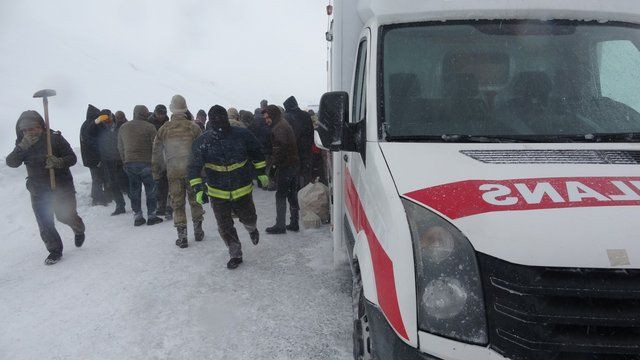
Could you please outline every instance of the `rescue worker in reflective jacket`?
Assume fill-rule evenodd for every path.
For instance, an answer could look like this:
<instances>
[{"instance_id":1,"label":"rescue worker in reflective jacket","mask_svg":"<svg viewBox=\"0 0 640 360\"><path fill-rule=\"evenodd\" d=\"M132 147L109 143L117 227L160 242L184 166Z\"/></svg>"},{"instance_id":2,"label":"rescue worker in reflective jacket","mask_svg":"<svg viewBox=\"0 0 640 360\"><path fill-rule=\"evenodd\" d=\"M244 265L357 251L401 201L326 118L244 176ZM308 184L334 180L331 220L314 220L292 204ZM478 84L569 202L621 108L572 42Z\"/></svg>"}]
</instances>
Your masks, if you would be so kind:
<instances>
[{"instance_id":1,"label":"rescue worker in reflective jacket","mask_svg":"<svg viewBox=\"0 0 640 360\"><path fill-rule=\"evenodd\" d=\"M166 174L169 184L169 198L174 212L173 215L174 225L177 229L178 237L175 244L182 249L188 247L187 232L187 220L185 210L185 196L186 194L191 210L191 215L194 227L195 241L203 241L204 233L202 228L203 212L201 204L197 203L193 192L187 181L187 167L193 142L202 132L199 126L187 118L187 106L184 97L176 94L171 100L170 109L172 113L170 120L160 127L155 138L153 146L152 165L154 179L159 180L163 176L162 169L166 169Z\"/></svg>"},{"instance_id":2,"label":"rescue worker in reflective jacket","mask_svg":"<svg viewBox=\"0 0 640 360\"><path fill-rule=\"evenodd\" d=\"M222 106L216 105L210 109L208 114L211 124L210 129L194 141L192 148L192 155L188 170L190 183L196 194L197 201L202 204L210 199L220 235L228 248L231 259L227 264L228 269L237 268L242 262L241 244L232 219L232 212L236 214L249 233L253 244L257 246L259 239L259 233L256 226L257 218L255 207L252 196L252 186L253 176L257 176L259 181L266 186L268 179L264 173L266 166L265 159L257 139L246 129L230 126L227 112ZM201 177L201 172L204 167L206 175L206 183Z\"/></svg>"},{"instance_id":3,"label":"rescue worker in reflective jacket","mask_svg":"<svg viewBox=\"0 0 640 360\"><path fill-rule=\"evenodd\" d=\"M47 146L44 119L35 111L24 111L16 123L17 140L15 149L6 157L6 163L9 167L16 168L25 163L28 175L26 185L30 193L32 206L38 225L41 237L50 254L45 260L45 265L53 265L62 258L63 244L61 238L55 227L54 216L61 222L71 227L75 235L75 247L81 247L85 238L85 225L77 213L77 206L73 179L69 168L77 162L77 158L69 144L59 132L50 130L51 136L52 155L47 155ZM51 188L49 169L54 169L55 177L55 189Z\"/></svg>"}]
</instances>

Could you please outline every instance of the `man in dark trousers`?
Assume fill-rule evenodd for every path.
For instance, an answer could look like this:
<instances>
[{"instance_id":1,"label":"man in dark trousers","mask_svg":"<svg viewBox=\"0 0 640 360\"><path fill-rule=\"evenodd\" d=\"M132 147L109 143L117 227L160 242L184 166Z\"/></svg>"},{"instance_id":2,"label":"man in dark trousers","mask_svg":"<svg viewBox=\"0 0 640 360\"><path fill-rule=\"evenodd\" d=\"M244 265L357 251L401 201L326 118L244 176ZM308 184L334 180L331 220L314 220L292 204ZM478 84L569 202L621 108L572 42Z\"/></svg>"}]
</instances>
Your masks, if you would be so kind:
<instances>
[{"instance_id":1,"label":"man in dark trousers","mask_svg":"<svg viewBox=\"0 0 640 360\"><path fill-rule=\"evenodd\" d=\"M164 221L156 215L156 202L155 185L152 174L152 166L151 168L153 142L156 135L156 131L155 127L146 121L149 115L147 107L143 105L138 105L134 107L133 116L133 120L122 125L118 134L118 149L122 160L124 164L124 168L129 180L129 193L131 198L132 208L134 215L134 226L140 226L144 224L153 225ZM143 216L141 205L141 195L143 183L145 190L148 219L147 221Z\"/></svg>"},{"instance_id":2,"label":"man in dark trousers","mask_svg":"<svg viewBox=\"0 0 640 360\"><path fill-rule=\"evenodd\" d=\"M101 205L107 206L108 202L104 189L105 181L105 174L100 162L100 156L96 138L89 133L89 129L100 114L100 110L89 103L86 114L86 118L81 127L80 132L80 145L82 162L84 166L89 168L91 176L92 182L91 190L92 206Z\"/></svg>"},{"instance_id":3,"label":"man in dark trousers","mask_svg":"<svg viewBox=\"0 0 640 360\"><path fill-rule=\"evenodd\" d=\"M276 188L276 208L277 216L275 225L266 229L266 232L272 234L281 234L286 232L286 230L295 231L299 231L299 207L297 198L298 186L298 181L297 177L299 164L298 153L298 149L293 129L282 117L280 109L274 105L269 105L263 112L265 123L271 127L271 135L272 155L267 165L269 177L275 178ZM290 224L285 226L286 205L288 199L290 210Z\"/></svg>"},{"instance_id":4,"label":"man in dark trousers","mask_svg":"<svg viewBox=\"0 0 640 360\"><path fill-rule=\"evenodd\" d=\"M246 129L237 127L231 127L226 110L222 106L216 105L209 110L210 128L193 142L191 159L188 169L188 176L191 186L196 194L196 200L202 204L210 199L220 235L228 248L230 257L226 267L233 269L237 268L242 262L241 244L232 217L232 213L236 214L249 233L253 244L257 245L259 241L259 233L256 226L257 216L252 196L252 183L254 175L264 184L268 183L268 179L264 172L266 165L264 157L259 144L255 137ZM206 174L206 184L201 177L201 172L204 167Z\"/></svg>"},{"instance_id":5,"label":"man in dark trousers","mask_svg":"<svg viewBox=\"0 0 640 360\"><path fill-rule=\"evenodd\" d=\"M310 114L300 109L297 101L293 95L284 102L285 114L285 118L289 123L293 129L297 143L298 155L300 164L299 175L299 184L300 188L311 182L312 158L312 146L314 143L314 134L313 123Z\"/></svg>"},{"instance_id":6,"label":"man in dark trousers","mask_svg":"<svg viewBox=\"0 0 640 360\"><path fill-rule=\"evenodd\" d=\"M111 197L115 200L116 206L112 216L125 213L125 202L123 194L129 195L129 187L128 178L124 171L122 162L118 148L118 133L121 126L126 122L126 117L123 121L124 113L120 117L119 122L110 110L106 109L101 111L89 128L89 134L97 140L100 157L106 180L106 187Z\"/></svg>"},{"instance_id":7,"label":"man in dark trousers","mask_svg":"<svg viewBox=\"0 0 640 360\"><path fill-rule=\"evenodd\" d=\"M161 171L156 182L157 215L164 216L167 220L171 220L173 216L173 210L168 199L169 195L169 187L167 173L166 169L161 169ZM165 123L169 122L169 119L166 106L162 104L157 104L153 113L149 115L148 121L155 126L157 132Z\"/></svg>"},{"instance_id":8,"label":"man in dark trousers","mask_svg":"<svg viewBox=\"0 0 640 360\"><path fill-rule=\"evenodd\" d=\"M35 111L24 111L16 123L17 140L15 149L6 157L6 162L9 167L16 168L22 164L26 165L28 175L26 184L31 196L31 202L41 236L50 255L44 260L46 265L56 264L62 258L63 244L61 238L55 227L54 216L61 222L71 227L75 235L75 247L81 247L85 238L85 225L77 213L77 206L73 179L69 168L77 162L77 158L69 144L62 136L60 132L50 130L51 134L52 155L47 155L47 145L44 119ZM55 177L55 190L50 186L50 169L54 169Z\"/></svg>"}]
</instances>

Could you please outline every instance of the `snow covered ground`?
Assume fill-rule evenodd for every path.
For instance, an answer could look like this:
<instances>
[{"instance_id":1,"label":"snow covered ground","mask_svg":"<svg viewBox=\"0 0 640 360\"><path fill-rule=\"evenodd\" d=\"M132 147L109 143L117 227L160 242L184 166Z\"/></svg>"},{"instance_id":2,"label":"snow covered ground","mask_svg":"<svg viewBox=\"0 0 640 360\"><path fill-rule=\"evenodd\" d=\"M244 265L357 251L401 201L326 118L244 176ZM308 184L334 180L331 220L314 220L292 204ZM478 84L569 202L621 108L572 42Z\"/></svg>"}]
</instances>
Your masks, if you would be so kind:
<instances>
[{"instance_id":1,"label":"snow covered ground","mask_svg":"<svg viewBox=\"0 0 640 360\"><path fill-rule=\"evenodd\" d=\"M244 254L244 263L235 271L226 270L227 251L217 233L211 209L207 208L205 222L206 240L200 243L193 242L191 228L189 249L178 249L174 244L176 234L171 222L134 228L129 206L127 215L111 217L112 207L89 207L89 172L79 164L72 168L78 192L79 212L87 226L87 240L81 249L74 248L70 228L57 223L65 244L63 262L49 267L42 265L47 253L40 238L24 184L25 168L9 169L2 160L0 167L0 216L4 224L0 229L2 248L0 258L0 359L347 359L351 357L351 329L350 280L347 268L333 268L331 240L327 227L275 236L265 235L263 229L274 222L274 192L254 191L262 239L258 246L252 246L245 230L239 228Z\"/></svg>"}]
</instances>

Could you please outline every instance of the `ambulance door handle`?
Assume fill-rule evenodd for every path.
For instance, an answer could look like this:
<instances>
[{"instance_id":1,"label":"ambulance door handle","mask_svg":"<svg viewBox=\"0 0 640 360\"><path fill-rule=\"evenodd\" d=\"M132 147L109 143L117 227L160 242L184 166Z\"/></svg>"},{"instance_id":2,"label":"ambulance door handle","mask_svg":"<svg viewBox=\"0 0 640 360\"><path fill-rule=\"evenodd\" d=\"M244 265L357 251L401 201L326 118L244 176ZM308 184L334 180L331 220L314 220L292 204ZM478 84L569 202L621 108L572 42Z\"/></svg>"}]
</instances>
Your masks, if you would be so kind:
<instances>
[{"instance_id":1,"label":"ambulance door handle","mask_svg":"<svg viewBox=\"0 0 640 360\"><path fill-rule=\"evenodd\" d=\"M343 156L343 160L346 162L350 161L349 160L349 158L347 154L344 154Z\"/></svg>"}]
</instances>

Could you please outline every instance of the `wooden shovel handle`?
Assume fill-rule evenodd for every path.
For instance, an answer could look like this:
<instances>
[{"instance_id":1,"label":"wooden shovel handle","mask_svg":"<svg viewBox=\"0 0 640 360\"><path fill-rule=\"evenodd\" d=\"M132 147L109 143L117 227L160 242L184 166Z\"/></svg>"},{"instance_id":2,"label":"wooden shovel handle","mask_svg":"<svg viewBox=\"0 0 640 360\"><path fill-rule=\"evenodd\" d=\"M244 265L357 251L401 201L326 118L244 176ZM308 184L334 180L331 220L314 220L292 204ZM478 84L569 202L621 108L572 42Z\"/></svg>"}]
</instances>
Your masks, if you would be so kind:
<instances>
[{"instance_id":1,"label":"wooden shovel handle","mask_svg":"<svg viewBox=\"0 0 640 360\"><path fill-rule=\"evenodd\" d=\"M47 151L47 155L50 156L52 155L52 151L51 138L49 121L48 104L48 99L45 97L43 97L44 112L46 132ZM53 168L49 169L50 181L51 190L55 190L56 186L55 177L55 172Z\"/></svg>"}]
</instances>

